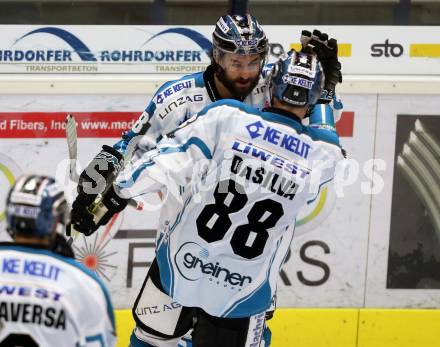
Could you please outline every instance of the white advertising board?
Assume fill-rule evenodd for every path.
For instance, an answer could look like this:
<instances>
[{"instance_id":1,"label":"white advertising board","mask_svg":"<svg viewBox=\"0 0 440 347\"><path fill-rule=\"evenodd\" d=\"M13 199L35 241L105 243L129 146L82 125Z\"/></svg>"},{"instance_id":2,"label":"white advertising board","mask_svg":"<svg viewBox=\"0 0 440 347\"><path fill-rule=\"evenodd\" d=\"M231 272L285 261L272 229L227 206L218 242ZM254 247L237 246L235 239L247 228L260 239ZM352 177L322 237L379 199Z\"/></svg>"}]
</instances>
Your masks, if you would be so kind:
<instances>
[{"instance_id":1,"label":"white advertising board","mask_svg":"<svg viewBox=\"0 0 440 347\"><path fill-rule=\"evenodd\" d=\"M202 71L210 60L208 54L212 47L211 37L214 26L41 26L19 25L0 25L2 34L0 38L0 73L53 74L98 74L115 73L186 74ZM440 75L440 26L420 27L376 26L322 26L318 28L338 40L340 61L345 75ZM280 47L286 50L299 45L300 34L303 29L314 30L312 26L264 26L270 43L270 59L274 60L274 54L280 53Z\"/></svg>"}]
</instances>

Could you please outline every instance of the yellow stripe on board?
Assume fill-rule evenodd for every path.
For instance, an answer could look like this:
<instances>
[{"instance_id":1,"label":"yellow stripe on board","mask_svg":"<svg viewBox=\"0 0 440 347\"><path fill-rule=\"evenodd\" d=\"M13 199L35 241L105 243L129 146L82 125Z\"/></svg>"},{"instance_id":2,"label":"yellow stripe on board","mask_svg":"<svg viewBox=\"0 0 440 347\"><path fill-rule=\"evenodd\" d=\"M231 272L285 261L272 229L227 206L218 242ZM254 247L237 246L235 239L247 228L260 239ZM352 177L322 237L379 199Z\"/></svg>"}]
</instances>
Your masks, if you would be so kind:
<instances>
[{"instance_id":1,"label":"yellow stripe on board","mask_svg":"<svg viewBox=\"0 0 440 347\"><path fill-rule=\"evenodd\" d=\"M357 347L432 347L440 345L440 309L427 310L389 309L361 309L359 317L359 343Z\"/></svg>"},{"instance_id":2,"label":"yellow stripe on board","mask_svg":"<svg viewBox=\"0 0 440 347\"><path fill-rule=\"evenodd\" d=\"M352 53L352 44L341 43L343 44L338 44L338 57L351 57ZM291 43L290 45L290 49L295 49L296 51L300 51L301 49L301 44L299 43Z\"/></svg>"},{"instance_id":3,"label":"yellow stripe on board","mask_svg":"<svg viewBox=\"0 0 440 347\"><path fill-rule=\"evenodd\" d=\"M335 347L354 347L356 344L358 313L358 309L277 309L273 319L267 322L272 332L272 342L271 347L326 347L330 346Z\"/></svg>"},{"instance_id":4,"label":"yellow stripe on board","mask_svg":"<svg viewBox=\"0 0 440 347\"><path fill-rule=\"evenodd\" d=\"M423 57L436 58L440 58L440 44L410 44L410 57Z\"/></svg>"},{"instance_id":5,"label":"yellow stripe on board","mask_svg":"<svg viewBox=\"0 0 440 347\"><path fill-rule=\"evenodd\" d=\"M281 308L276 310L274 318L268 322L272 332L272 347L434 347L439 346L440 309L425 310L411 309L297 309ZM134 324L130 310L115 310L118 339L117 347L127 347Z\"/></svg>"}]
</instances>

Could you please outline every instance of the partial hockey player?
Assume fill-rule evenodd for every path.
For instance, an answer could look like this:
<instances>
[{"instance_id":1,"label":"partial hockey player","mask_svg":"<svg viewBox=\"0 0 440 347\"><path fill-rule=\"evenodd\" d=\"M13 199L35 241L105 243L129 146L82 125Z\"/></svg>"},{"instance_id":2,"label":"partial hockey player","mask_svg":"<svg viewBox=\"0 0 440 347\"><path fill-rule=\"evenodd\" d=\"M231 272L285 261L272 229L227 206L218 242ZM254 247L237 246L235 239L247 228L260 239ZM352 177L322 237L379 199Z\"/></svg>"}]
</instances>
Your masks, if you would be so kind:
<instances>
[{"instance_id":1,"label":"partial hockey player","mask_svg":"<svg viewBox=\"0 0 440 347\"><path fill-rule=\"evenodd\" d=\"M321 94L324 81L321 65L313 55L292 51L275 64L271 76L272 106L261 111L234 100L226 100L213 103L160 141L157 147L124 169L118 176L115 184L105 194L100 207L88 222L93 228L88 231L89 235L127 205L127 199L144 194L166 190L170 192L161 213L155 260L144 284L143 307L156 307L155 314L147 314L144 320L144 330L136 330L131 339L132 346L175 346L179 337L193 327L193 343L197 346L259 346L267 309L275 292L279 270L288 251L294 232L295 219L300 208L317 195L322 184L333 179L336 164L343 158L337 133L328 126L305 126L300 122Z\"/></svg>"},{"instance_id":2,"label":"partial hockey player","mask_svg":"<svg viewBox=\"0 0 440 347\"><path fill-rule=\"evenodd\" d=\"M115 345L116 341L113 310L109 295L102 282L90 271L74 260L72 250L63 236L68 211L63 192L50 177L32 175L20 177L9 193L6 204L7 230L15 242L0 242L0 347L34 347L43 346L72 347L103 346L110 347Z\"/></svg>"},{"instance_id":3,"label":"partial hockey player","mask_svg":"<svg viewBox=\"0 0 440 347\"><path fill-rule=\"evenodd\" d=\"M85 194L87 185L95 187L92 177L103 177L99 183L102 191L109 185L118 171L123 165L123 159L129 157L130 148L136 148L136 158L147 150L156 146L158 139L175 129L192 115L213 102L226 98L234 98L260 109L268 104L266 89L267 81L261 72L267 57L268 43L264 32L253 16L225 15L218 20L213 36L212 63L204 72L186 76L178 80L165 83L156 93L146 109L132 129L123 135L123 139L112 147L106 146L82 173L78 190L79 194L73 206L72 217L75 227L85 233L91 228L88 224L90 214L87 208L96 198L97 194ZM304 49L313 50L324 62L325 73L332 77L327 80L324 97L320 99L320 104L311 114L310 122L334 126L331 108L325 104L332 100L335 84L341 80L340 65L337 59L337 48L336 41L316 31L312 34L304 32L301 39ZM143 315L137 314L137 305L142 296L141 292L133 309L133 315L138 325L142 326ZM96 171L100 175L93 175Z\"/></svg>"}]
</instances>

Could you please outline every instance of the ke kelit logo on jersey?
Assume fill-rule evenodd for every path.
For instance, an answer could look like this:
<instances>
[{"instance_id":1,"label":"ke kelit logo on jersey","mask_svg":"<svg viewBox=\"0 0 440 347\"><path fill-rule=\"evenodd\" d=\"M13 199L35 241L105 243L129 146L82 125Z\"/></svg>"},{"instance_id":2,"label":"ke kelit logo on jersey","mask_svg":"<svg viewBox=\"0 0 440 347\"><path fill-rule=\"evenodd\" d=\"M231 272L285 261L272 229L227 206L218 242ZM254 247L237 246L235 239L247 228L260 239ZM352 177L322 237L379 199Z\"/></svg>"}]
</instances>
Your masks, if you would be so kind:
<instances>
[{"instance_id":1,"label":"ke kelit logo on jersey","mask_svg":"<svg viewBox=\"0 0 440 347\"><path fill-rule=\"evenodd\" d=\"M282 78L283 82L288 84L293 85L299 86L310 90L311 88L312 90L313 83L314 82L303 78L298 77L287 74L286 74L282 76Z\"/></svg>"},{"instance_id":2,"label":"ke kelit logo on jersey","mask_svg":"<svg viewBox=\"0 0 440 347\"><path fill-rule=\"evenodd\" d=\"M266 128L261 121L257 121L246 126L246 128L251 138L254 139L260 137L262 140L278 146L306 159L307 159L309 152L312 148L312 147L298 138L288 134L286 134L270 126Z\"/></svg>"},{"instance_id":3,"label":"ke kelit logo on jersey","mask_svg":"<svg viewBox=\"0 0 440 347\"><path fill-rule=\"evenodd\" d=\"M186 80L188 81L184 81L176 83L168 87L161 92L156 96L156 104L162 104L165 99L172 95L173 95L183 89L190 88L191 88L192 84L191 80Z\"/></svg>"},{"instance_id":4,"label":"ke kelit logo on jersey","mask_svg":"<svg viewBox=\"0 0 440 347\"><path fill-rule=\"evenodd\" d=\"M189 281L196 281L206 276L210 282L218 285L229 286L233 288L242 286L252 282L252 277L235 272L223 266L218 261L214 262L209 261L210 254L208 250L193 242L185 242L179 249L174 258L175 263L180 274Z\"/></svg>"},{"instance_id":5,"label":"ke kelit logo on jersey","mask_svg":"<svg viewBox=\"0 0 440 347\"><path fill-rule=\"evenodd\" d=\"M25 26L11 29L10 34L2 37L3 45L0 40L0 66L5 70L13 66L21 68L30 73L81 73L114 72L119 69L117 72L125 73L133 71L187 73L202 71L209 62L209 53L212 48L212 42L200 33L192 29L181 27L166 29L152 35L149 31L130 28L120 28L120 42L106 39L106 29L99 29L92 36L89 32L85 35L85 28L79 27L74 29L76 33L59 27L43 27L28 31ZM182 36L189 40L177 46L167 42L170 34ZM133 66L144 66L144 69L132 70ZM124 48L132 42L134 43L135 47ZM124 36L129 36L131 40L123 40ZM146 71L145 66L150 65L150 69ZM81 36L88 37L88 42ZM20 28L26 28L20 33Z\"/></svg>"}]
</instances>

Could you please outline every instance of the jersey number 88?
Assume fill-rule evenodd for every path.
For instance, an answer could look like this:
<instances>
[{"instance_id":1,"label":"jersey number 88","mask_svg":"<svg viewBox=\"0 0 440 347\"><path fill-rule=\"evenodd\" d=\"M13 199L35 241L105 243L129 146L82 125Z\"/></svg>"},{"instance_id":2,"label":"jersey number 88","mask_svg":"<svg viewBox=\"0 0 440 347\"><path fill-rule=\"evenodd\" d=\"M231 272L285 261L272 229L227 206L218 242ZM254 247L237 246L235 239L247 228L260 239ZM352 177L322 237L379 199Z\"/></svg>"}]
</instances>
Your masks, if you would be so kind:
<instances>
[{"instance_id":1,"label":"jersey number 88","mask_svg":"<svg viewBox=\"0 0 440 347\"><path fill-rule=\"evenodd\" d=\"M214 193L214 204L209 204L205 206L196 221L199 236L209 243L222 240L233 223L228 215L238 212L245 207L248 198L243 187L232 180L225 180L218 183ZM282 205L278 202L271 199L266 199L255 202L247 215L248 223L237 227L234 231L230 242L234 253L242 257L249 259L255 258L263 253L265 245L269 236L268 229L274 227L284 213Z\"/></svg>"}]
</instances>

